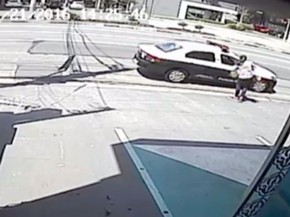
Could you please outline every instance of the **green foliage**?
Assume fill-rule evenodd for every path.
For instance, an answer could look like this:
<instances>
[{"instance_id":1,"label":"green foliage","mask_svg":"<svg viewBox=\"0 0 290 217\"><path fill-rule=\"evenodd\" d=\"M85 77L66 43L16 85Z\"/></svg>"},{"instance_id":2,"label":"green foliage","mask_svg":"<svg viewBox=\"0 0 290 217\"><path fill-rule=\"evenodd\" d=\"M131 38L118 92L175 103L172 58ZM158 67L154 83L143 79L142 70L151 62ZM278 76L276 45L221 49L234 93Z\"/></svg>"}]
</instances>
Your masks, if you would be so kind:
<instances>
[{"instance_id":1,"label":"green foliage","mask_svg":"<svg viewBox=\"0 0 290 217\"><path fill-rule=\"evenodd\" d=\"M225 24L237 24L237 21L231 20L225 20Z\"/></svg>"},{"instance_id":2,"label":"green foliage","mask_svg":"<svg viewBox=\"0 0 290 217\"><path fill-rule=\"evenodd\" d=\"M233 23L229 24L227 24L227 27L231 29L235 29L236 31L237 27L237 24Z\"/></svg>"},{"instance_id":3,"label":"green foliage","mask_svg":"<svg viewBox=\"0 0 290 217\"><path fill-rule=\"evenodd\" d=\"M183 29L187 26L189 25L185 22L180 22L177 24L183 28Z\"/></svg>"},{"instance_id":4,"label":"green foliage","mask_svg":"<svg viewBox=\"0 0 290 217\"><path fill-rule=\"evenodd\" d=\"M204 27L205 26L199 25L195 25L195 29L201 31Z\"/></svg>"},{"instance_id":5,"label":"green foliage","mask_svg":"<svg viewBox=\"0 0 290 217\"><path fill-rule=\"evenodd\" d=\"M242 31L248 31L253 30L253 27L250 25L245 24L241 24L231 23L232 24L227 24L227 27L231 29Z\"/></svg>"}]
</instances>

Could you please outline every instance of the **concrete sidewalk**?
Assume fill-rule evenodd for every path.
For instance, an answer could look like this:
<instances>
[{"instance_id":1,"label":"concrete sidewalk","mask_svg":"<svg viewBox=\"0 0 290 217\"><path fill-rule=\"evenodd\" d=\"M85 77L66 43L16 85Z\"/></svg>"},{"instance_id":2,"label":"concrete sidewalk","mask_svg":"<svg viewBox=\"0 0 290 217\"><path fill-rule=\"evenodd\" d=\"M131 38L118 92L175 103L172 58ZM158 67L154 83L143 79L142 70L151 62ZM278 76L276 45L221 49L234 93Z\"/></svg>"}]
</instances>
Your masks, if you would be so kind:
<instances>
[{"instance_id":1,"label":"concrete sidewalk","mask_svg":"<svg viewBox=\"0 0 290 217\"><path fill-rule=\"evenodd\" d=\"M222 96L162 91L146 89L141 90L124 87L93 84L74 83L16 87L1 90L1 101L6 100L1 106L1 112L9 112L18 128L13 144L6 148L1 171L0 192L0 205L39 198L98 182L109 177L118 175L121 173L110 145L118 143L113 132L115 127L120 127L124 128L132 140L140 138L218 142L237 144L259 144L265 146L256 139L258 135L263 136L272 143L276 137L288 111L289 104L270 102L250 103L240 104L232 101ZM231 170L228 166L227 176L245 182L249 174L244 177L237 176L236 170ZM22 103L40 106L36 109L28 109L18 106ZM115 110L99 113L95 112L106 105ZM253 165L242 164L244 169Z\"/></svg>"},{"instance_id":2,"label":"concrete sidewalk","mask_svg":"<svg viewBox=\"0 0 290 217\"><path fill-rule=\"evenodd\" d=\"M200 184L205 187L212 181L211 189L217 192L225 188L238 190L228 198L239 198L245 188L239 184L248 185L256 173L267 154L268 147L258 140L258 136L263 137L273 144L289 110L289 104L263 101L257 104L248 103L240 104L232 101L223 96L186 93L135 88L107 85L96 83L89 84L81 82L75 83L21 86L1 89L1 99L0 113L4 116L9 129L17 128L17 132L6 147L1 165L0 180L0 206L26 201L27 202L0 210L0 217L17 217L24 213L26 217L51 216L76 217L103 216L106 210L127 215L129 211L139 217L158 216L151 202L147 202L148 195L135 169L142 169L133 165L122 145L118 146L120 142L114 132L116 128L123 128L139 150L138 154L157 187L171 210L175 213L181 213L182 205L192 201L190 192L200 193L209 202L221 211L222 206L218 206L223 200L215 201L207 196L208 189L199 188ZM161 140L166 142L151 144L136 144L140 139ZM111 107L112 111L96 112L105 106ZM174 182L163 184L165 178ZM154 153L164 155L157 159ZM237 200L233 200L229 206L235 205ZM208 148L216 145L225 148ZM199 214L208 209L200 208ZM169 194L177 192L176 198ZM196 177L202 178L211 177L202 181ZM194 202L196 207L202 200ZM192 206L185 210L193 211ZM181 144L180 140L189 142ZM13 123L10 127L8 120ZM189 216L176 214L175 216ZM28 106L33 104L34 108Z\"/></svg>"}]
</instances>

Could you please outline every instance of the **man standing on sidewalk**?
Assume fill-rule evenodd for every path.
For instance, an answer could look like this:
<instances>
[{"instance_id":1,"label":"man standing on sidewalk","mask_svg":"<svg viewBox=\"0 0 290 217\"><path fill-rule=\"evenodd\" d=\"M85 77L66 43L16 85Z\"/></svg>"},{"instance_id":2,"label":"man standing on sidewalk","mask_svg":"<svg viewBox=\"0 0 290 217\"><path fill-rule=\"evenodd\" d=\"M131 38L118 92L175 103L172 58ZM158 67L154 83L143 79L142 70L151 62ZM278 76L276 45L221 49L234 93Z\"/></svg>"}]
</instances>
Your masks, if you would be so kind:
<instances>
[{"instance_id":1,"label":"man standing on sidewalk","mask_svg":"<svg viewBox=\"0 0 290 217\"><path fill-rule=\"evenodd\" d=\"M243 55L241 57L240 55L240 60L238 64L238 66L236 70L237 76L236 86L235 97L239 102L242 102L246 100L246 94L247 90L251 87L254 75L253 76L254 67L250 61L247 61L247 56Z\"/></svg>"}]
</instances>

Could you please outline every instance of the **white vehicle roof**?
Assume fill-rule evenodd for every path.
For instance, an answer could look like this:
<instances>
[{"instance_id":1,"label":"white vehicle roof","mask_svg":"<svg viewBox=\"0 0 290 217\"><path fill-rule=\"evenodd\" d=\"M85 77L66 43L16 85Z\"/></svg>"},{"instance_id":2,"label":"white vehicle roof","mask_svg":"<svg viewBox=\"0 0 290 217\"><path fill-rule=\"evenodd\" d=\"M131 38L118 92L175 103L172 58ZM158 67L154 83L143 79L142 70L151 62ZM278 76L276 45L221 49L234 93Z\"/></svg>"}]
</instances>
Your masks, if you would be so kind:
<instances>
[{"instance_id":1,"label":"white vehicle roof","mask_svg":"<svg viewBox=\"0 0 290 217\"><path fill-rule=\"evenodd\" d=\"M199 42L186 40L173 40L171 41L166 41L162 43L154 44L143 44L139 45L140 48L145 51L149 52L150 54L158 56L158 57L170 60L181 60L186 61L185 56L185 54L191 52L195 51L210 52L216 54L214 55L219 55L223 54L228 55L234 57L238 59L239 57L238 55L228 49L227 51L223 50L220 46L222 45L211 45L207 43L203 42ZM168 45L166 44L172 44L172 48L167 48L170 50L166 51L158 48L158 46ZM195 60L191 60L189 61L193 61ZM176 47L176 49L173 48Z\"/></svg>"},{"instance_id":2,"label":"white vehicle roof","mask_svg":"<svg viewBox=\"0 0 290 217\"><path fill-rule=\"evenodd\" d=\"M174 56L177 57L184 54L189 52L196 51L211 52L217 54L222 54L229 55L238 59L239 57L236 53L232 52L228 49L227 51L223 51L221 47L216 45L216 46L208 44L209 43L203 42L199 42L187 40L174 40L170 41L166 41L162 43L156 44L155 45L169 44L172 43L176 44L177 48L179 45L181 48L166 52L163 51L159 49L155 49L152 47L147 47L147 45L146 44L138 46L142 49L143 48L148 51L150 50L152 53L164 58L169 57L171 58L169 59L173 59Z\"/></svg>"},{"instance_id":3,"label":"white vehicle roof","mask_svg":"<svg viewBox=\"0 0 290 217\"><path fill-rule=\"evenodd\" d=\"M220 48L216 46L214 46L201 42L185 41L180 41L176 40L178 41L172 41L175 43L183 47L183 50L187 50L192 51L192 50L201 51L216 52L220 52Z\"/></svg>"},{"instance_id":4,"label":"white vehicle roof","mask_svg":"<svg viewBox=\"0 0 290 217\"><path fill-rule=\"evenodd\" d=\"M175 40L171 42L173 42L183 47L182 48L183 52L198 51L210 52L214 53L218 53L218 54L222 53L237 57L238 59L238 55L233 52L229 51L231 50L229 48L227 52L223 51L221 47L216 45L216 46L209 44L205 42L199 42L187 40Z\"/></svg>"}]
</instances>

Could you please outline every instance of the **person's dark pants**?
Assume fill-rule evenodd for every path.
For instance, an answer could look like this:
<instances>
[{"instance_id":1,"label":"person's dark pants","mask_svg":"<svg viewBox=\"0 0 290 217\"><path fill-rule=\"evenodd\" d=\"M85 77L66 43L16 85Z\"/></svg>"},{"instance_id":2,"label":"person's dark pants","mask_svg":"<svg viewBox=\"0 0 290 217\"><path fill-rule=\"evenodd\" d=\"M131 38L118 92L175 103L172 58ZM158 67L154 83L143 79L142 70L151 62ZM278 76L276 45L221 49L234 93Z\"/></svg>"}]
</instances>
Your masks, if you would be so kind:
<instances>
[{"instance_id":1,"label":"person's dark pants","mask_svg":"<svg viewBox=\"0 0 290 217\"><path fill-rule=\"evenodd\" d=\"M246 97L247 90L251 87L252 83L252 79L238 79L236 82L236 86L235 97L241 97L241 98L243 101Z\"/></svg>"}]
</instances>

